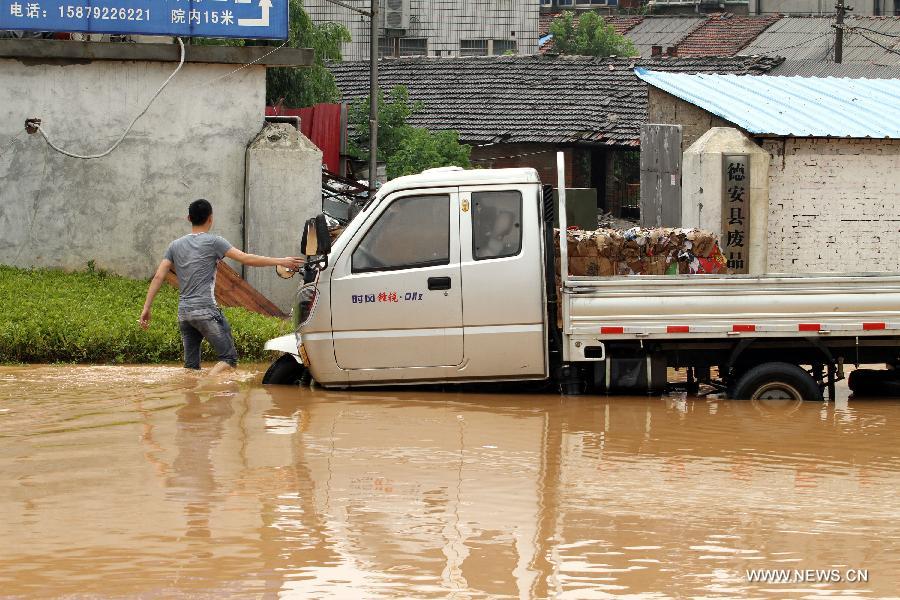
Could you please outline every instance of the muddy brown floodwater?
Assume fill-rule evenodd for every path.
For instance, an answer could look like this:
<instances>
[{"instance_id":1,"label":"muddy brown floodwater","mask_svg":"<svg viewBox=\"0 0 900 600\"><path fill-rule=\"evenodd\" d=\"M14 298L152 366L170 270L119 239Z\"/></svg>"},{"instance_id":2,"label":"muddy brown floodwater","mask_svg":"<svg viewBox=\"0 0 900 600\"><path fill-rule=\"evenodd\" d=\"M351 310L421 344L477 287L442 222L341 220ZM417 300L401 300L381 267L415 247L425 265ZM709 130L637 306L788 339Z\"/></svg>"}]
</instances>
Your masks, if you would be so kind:
<instances>
[{"instance_id":1,"label":"muddy brown floodwater","mask_svg":"<svg viewBox=\"0 0 900 600\"><path fill-rule=\"evenodd\" d=\"M890 400L813 403L773 410L745 402L677 396L622 398L428 391L330 392L319 389L262 387L258 371L231 382L212 382L185 376L178 367L33 367L0 367L0 595L30 597L538 598L792 598L858 595L868 598L896 596L900 586L900 403ZM835 570L844 582L815 581L815 575L782 583L749 581L748 569ZM868 582L847 582L857 570L866 570Z\"/></svg>"}]
</instances>

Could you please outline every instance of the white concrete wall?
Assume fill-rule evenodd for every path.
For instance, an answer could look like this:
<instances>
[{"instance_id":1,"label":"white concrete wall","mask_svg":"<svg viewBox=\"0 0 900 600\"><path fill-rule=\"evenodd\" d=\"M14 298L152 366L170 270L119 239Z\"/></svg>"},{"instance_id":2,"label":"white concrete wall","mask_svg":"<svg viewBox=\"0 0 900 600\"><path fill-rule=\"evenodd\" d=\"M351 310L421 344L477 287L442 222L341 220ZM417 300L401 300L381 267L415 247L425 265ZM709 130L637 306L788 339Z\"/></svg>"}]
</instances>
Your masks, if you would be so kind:
<instances>
[{"instance_id":1,"label":"white concrete wall","mask_svg":"<svg viewBox=\"0 0 900 600\"><path fill-rule=\"evenodd\" d=\"M303 223L321 212L321 183L322 151L292 126L285 124L275 124L265 128L247 149L247 172L246 193L247 209L246 252L277 257L299 255ZM298 286L301 282L301 274L289 280L278 279L273 268L245 268L244 275L246 280L285 312L289 312Z\"/></svg>"},{"instance_id":2,"label":"white concrete wall","mask_svg":"<svg viewBox=\"0 0 900 600\"><path fill-rule=\"evenodd\" d=\"M768 267L770 272L800 273L821 272L879 272L900 270L900 140L858 139L789 139L764 142L764 147L773 154L769 177L769 220Z\"/></svg>"},{"instance_id":3,"label":"white concrete wall","mask_svg":"<svg viewBox=\"0 0 900 600\"><path fill-rule=\"evenodd\" d=\"M51 150L39 136L22 134L8 147L8 141L22 132L25 118L39 116L57 144L82 154L103 151L113 142L177 65L171 63L98 61L84 64L68 64L0 59L0 260L2 264L82 269L93 258L99 267L134 277L150 277L169 242L190 230L186 218L189 201L203 196L213 203L216 218L214 231L241 247L246 146L261 129L264 111L265 67L249 67L221 81L211 81L234 70L234 65L186 64L114 154L102 159L86 161L65 157Z\"/></svg>"}]
</instances>

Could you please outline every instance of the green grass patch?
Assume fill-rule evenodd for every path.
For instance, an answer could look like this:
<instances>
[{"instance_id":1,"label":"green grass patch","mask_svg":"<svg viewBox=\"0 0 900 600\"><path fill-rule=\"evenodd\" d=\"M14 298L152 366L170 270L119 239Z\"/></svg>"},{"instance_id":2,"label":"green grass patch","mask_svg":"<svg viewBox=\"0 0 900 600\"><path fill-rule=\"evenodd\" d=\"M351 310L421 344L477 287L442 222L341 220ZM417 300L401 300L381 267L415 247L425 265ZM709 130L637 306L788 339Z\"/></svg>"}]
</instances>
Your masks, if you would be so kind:
<instances>
[{"instance_id":1,"label":"green grass patch","mask_svg":"<svg viewBox=\"0 0 900 600\"><path fill-rule=\"evenodd\" d=\"M91 263L87 271L73 273L47 269L22 269L0 266L0 363L48 362L103 363L158 363L184 360L177 322L178 292L170 286L164 284L153 305L153 318L149 330L142 330L138 324L149 281L128 279L95 269ZM224 308L224 312L231 325L240 361L256 361L265 359L263 347L266 340L288 333L292 329L288 322L254 313L241 308ZM204 342L204 360L215 360L215 355L208 343Z\"/></svg>"}]
</instances>

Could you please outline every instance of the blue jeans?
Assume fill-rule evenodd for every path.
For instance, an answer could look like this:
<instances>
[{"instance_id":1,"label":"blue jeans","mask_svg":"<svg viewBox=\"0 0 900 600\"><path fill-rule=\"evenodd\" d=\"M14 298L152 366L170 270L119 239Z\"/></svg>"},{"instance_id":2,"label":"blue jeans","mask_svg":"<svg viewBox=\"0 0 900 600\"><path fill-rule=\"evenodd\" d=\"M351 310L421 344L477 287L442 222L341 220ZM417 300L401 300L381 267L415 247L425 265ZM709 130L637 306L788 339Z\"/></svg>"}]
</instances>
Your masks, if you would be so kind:
<instances>
[{"instance_id":1,"label":"blue jeans","mask_svg":"<svg viewBox=\"0 0 900 600\"><path fill-rule=\"evenodd\" d=\"M183 313L179 312L179 326L184 348L185 368L192 369L200 369L201 355L201 342L204 338L212 345L218 356L219 361L227 363L233 367L237 365L237 355L230 326L220 309L215 308L197 309Z\"/></svg>"}]
</instances>

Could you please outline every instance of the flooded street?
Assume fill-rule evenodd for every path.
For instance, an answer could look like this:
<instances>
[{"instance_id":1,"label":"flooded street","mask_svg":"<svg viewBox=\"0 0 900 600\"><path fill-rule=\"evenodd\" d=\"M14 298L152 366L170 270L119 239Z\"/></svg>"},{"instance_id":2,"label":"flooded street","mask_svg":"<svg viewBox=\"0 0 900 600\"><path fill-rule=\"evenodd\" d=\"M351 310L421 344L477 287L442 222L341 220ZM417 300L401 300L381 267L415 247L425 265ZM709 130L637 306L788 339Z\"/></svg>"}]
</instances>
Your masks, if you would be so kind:
<instances>
[{"instance_id":1,"label":"flooded street","mask_svg":"<svg viewBox=\"0 0 900 600\"><path fill-rule=\"evenodd\" d=\"M695 597L719 598L896 597L900 584L900 401L846 401L767 411L749 402L682 397L621 398L427 391L329 392L321 389L261 387L259 372L232 382L209 382L186 376L176 367L101 367L35 366L0 368L0 595L16 597L76 597L516 598ZM750 582L749 569L867 570L868 582Z\"/></svg>"}]
</instances>

